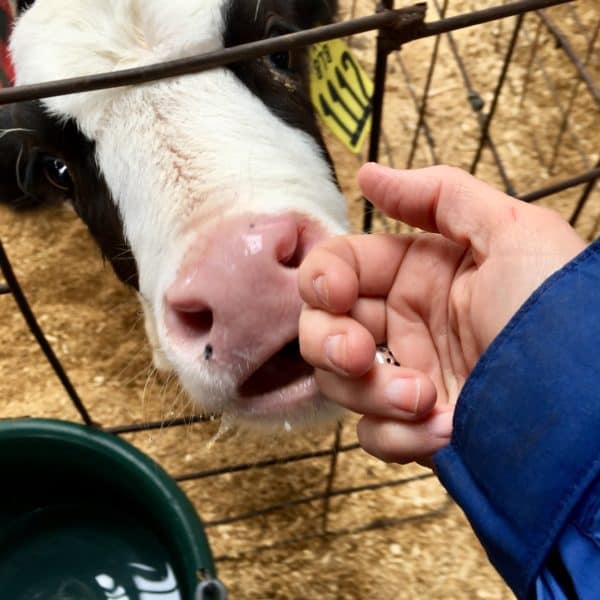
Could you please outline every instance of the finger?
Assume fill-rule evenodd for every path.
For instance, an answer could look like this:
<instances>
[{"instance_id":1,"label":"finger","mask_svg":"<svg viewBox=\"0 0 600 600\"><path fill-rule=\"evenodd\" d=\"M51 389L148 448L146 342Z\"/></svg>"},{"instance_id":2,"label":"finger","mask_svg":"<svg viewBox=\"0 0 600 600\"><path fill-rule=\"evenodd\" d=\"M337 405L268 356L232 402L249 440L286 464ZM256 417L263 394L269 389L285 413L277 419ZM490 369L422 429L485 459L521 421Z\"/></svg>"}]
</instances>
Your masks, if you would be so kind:
<instances>
[{"instance_id":1,"label":"finger","mask_svg":"<svg viewBox=\"0 0 600 600\"><path fill-rule=\"evenodd\" d=\"M350 317L339 315L334 315L305 306L302 311L299 324L299 331L300 351L305 360L317 368L336 372L343 375L353 377L360 377L372 367L375 354L375 341L369 331L362 325Z\"/></svg>"},{"instance_id":2,"label":"finger","mask_svg":"<svg viewBox=\"0 0 600 600\"><path fill-rule=\"evenodd\" d=\"M515 220L518 201L497 190L459 169L443 166L437 166L413 170L397 170L370 163L361 168L358 176L360 185L365 195L388 216L431 232L438 232L464 247L471 247L476 251L485 255L490 237L502 223L509 223Z\"/></svg>"},{"instance_id":3,"label":"finger","mask_svg":"<svg viewBox=\"0 0 600 600\"><path fill-rule=\"evenodd\" d=\"M316 378L319 389L329 399L354 412L372 417L412 421L423 419L431 412L436 402L436 390L432 381L420 371L396 366L378 364L373 366L364 376L358 379L349 379L333 373L317 370Z\"/></svg>"},{"instance_id":4,"label":"finger","mask_svg":"<svg viewBox=\"0 0 600 600\"><path fill-rule=\"evenodd\" d=\"M302 298L310 305L335 313L346 313L351 309L359 296L376 297L385 297L395 281L398 271L407 252L414 240L413 236L396 236L380 234L366 236L357 235L332 238L310 252L299 268L299 287Z\"/></svg>"},{"instance_id":5,"label":"finger","mask_svg":"<svg viewBox=\"0 0 600 600\"><path fill-rule=\"evenodd\" d=\"M300 294L304 301L312 306L321 308L336 313L347 313L355 302L358 296L358 277L356 269L356 261L351 247L346 242L344 237L337 237L335 246L336 251L332 252L329 246L324 244L315 248L309 253L300 266L298 276L298 281Z\"/></svg>"},{"instance_id":6,"label":"finger","mask_svg":"<svg viewBox=\"0 0 600 600\"><path fill-rule=\"evenodd\" d=\"M382 298L371 298L359 297L349 313L351 317L366 328L371 334L376 344L387 344L387 309L386 299Z\"/></svg>"},{"instance_id":7,"label":"finger","mask_svg":"<svg viewBox=\"0 0 600 600\"><path fill-rule=\"evenodd\" d=\"M434 411L430 417L423 421L412 423L374 418L365 416L359 422L357 428L359 442L365 451L384 461L404 464L413 461L426 462L435 452L448 444L451 438L453 410L449 405L443 405L442 409Z\"/></svg>"}]
</instances>

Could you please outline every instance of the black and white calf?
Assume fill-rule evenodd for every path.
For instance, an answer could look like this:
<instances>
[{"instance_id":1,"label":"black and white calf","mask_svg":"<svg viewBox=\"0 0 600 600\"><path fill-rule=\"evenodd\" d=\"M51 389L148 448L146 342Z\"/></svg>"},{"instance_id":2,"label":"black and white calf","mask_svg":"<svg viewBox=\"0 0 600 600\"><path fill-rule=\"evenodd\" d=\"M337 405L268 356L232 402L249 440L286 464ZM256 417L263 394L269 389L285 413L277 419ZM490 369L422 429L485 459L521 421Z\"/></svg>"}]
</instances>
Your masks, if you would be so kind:
<instances>
[{"instance_id":1,"label":"black and white calf","mask_svg":"<svg viewBox=\"0 0 600 600\"><path fill-rule=\"evenodd\" d=\"M14 202L41 202L57 195L69 198L121 280L138 289L157 367L175 371L184 388L203 410L216 413L227 412L258 423L302 419L327 409L327 402L319 397L310 369L298 354L297 331L301 303L296 286L296 269L309 249L319 240L347 229L345 201L339 190L308 97L306 51L293 51L194 75L138 86L55 98L1 109L0 128L15 130L1 138L2 199ZM214 50L307 27L330 20L334 6L325 0L38 0L18 18L10 44L18 85L133 67Z\"/></svg>"}]
</instances>

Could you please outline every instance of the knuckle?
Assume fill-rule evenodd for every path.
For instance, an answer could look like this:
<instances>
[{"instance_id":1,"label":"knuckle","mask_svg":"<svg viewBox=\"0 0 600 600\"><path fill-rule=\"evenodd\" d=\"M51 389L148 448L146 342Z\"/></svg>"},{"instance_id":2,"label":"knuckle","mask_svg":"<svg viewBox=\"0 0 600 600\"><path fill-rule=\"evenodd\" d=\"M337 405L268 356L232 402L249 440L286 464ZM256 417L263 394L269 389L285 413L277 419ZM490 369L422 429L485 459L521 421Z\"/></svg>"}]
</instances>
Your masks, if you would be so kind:
<instances>
[{"instance_id":1,"label":"knuckle","mask_svg":"<svg viewBox=\"0 0 600 600\"><path fill-rule=\"evenodd\" d=\"M454 181L459 181L463 179L467 176L467 173L460 168L444 164L435 167L438 171L440 178L449 180Z\"/></svg>"},{"instance_id":2,"label":"knuckle","mask_svg":"<svg viewBox=\"0 0 600 600\"><path fill-rule=\"evenodd\" d=\"M409 462L404 455L402 449L398 443L396 425L388 422L384 422L366 417L359 421L357 428L357 433L359 442L365 451L374 456L387 463L400 463Z\"/></svg>"},{"instance_id":3,"label":"knuckle","mask_svg":"<svg viewBox=\"0 0 600 600\"><path fill-rule=\"evenodd\" d=\"M570 226L566 219L558 212L554 210L547 207L539 206L534 207L540 209L540 216L544 218L548 225L553 228L570 228Z\"/></svg>"}]
</instances>

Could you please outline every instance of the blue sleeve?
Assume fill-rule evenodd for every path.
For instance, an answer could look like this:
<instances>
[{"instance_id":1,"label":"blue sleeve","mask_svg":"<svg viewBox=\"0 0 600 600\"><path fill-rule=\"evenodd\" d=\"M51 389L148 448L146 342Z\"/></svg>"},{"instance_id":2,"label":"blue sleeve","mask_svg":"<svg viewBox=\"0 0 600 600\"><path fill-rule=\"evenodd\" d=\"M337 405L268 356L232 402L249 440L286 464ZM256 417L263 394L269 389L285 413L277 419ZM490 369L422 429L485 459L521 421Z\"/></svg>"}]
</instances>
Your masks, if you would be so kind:
<instances>
[{"instance_id":1,"label":"blue sleeve","mask_svg":"<svg viewBox=\"0 0 600 600\"><path fill-rule=\"evenodd\" d=\"M467 381L458 400L451 443L434 456L438 477L465 512L493 564L519 598L561 598L600 599L600 242L596 242L552 276L529 298L480 359Z\"/></svg>"}]
</instances>

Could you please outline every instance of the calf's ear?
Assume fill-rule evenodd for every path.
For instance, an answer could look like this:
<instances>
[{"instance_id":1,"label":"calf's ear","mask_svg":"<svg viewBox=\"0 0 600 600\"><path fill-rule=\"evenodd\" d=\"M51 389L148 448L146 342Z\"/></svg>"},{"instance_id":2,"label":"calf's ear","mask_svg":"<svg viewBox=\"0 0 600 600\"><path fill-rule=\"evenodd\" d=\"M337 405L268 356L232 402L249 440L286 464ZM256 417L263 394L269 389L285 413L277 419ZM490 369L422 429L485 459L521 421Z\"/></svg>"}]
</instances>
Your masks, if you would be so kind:
<instances>
[{"instance_id":1,"label":"calf's ear","mask_svg":"<svg viewBox=\"0 0 600 600\"><path fill-rule=\"evenodd\" d=\"M0 203L9 205L18 209L26 209L34 207L49 200L54 200L57 195L56 190L49 185L41 175L39 161L35 158L39 155L35 148L37 137L34 129L24 127L21 119L16 118L16 105L0 106ZM23 113L22 105L18 112Z\"/></svg>"},{"instance_id":2,"label":"calf's ear","mask_svg":"<svg viewBox=\"0 0 600 600\"><path fill-rule=\"evenodd\" d=\"M332 22L337 12L337 0L296 0L296 10L302 23L302 28L307 28L315 26L327 24Z\"/></svg>"},{"instance_id":3,"label":"calf's ear","mask_svg":"<svg viewBox=\"0 0 600 600\"><path fill-rule=\"evenodd\" d=\"M12 117L10 105L0 106L0 202L11 204L17 206L20 199L24 196L24 192L19 188L17 172L19 155L22 147L22 136L18 135Z\"/></svg>"}]
</instances>

